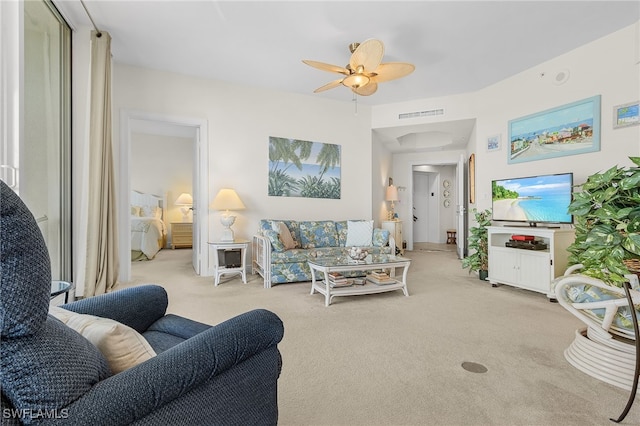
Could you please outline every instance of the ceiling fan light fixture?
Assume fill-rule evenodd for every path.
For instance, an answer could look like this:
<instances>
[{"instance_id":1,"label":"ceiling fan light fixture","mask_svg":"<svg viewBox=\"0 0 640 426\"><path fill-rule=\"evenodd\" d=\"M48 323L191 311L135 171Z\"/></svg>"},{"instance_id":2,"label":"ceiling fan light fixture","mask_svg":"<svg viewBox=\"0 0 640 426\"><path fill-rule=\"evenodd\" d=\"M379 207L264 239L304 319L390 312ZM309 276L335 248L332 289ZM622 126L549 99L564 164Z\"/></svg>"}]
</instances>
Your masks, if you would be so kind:
<instances>
[{"instance_id":1,"label":"ceiling fan light fixture","mask_svg":"<svg viewBox=\"0 0 640 426\"><path fill-rule=\"evenodd\" d=\"M362 87L366 85L370 82L370 78L363 74L351 74L343 79L342 84L349 88L356 89Z\"/></svg>"},{"instance_id":2,"label":"ceiling fan light fixture","mask_svg":"<svg viewBox=\"0 0 640 426\"><path fill-rule=\"evenodd\" d=\"M377 91L379 83L404 77L412 73L415 69L414 64L399 62L381 63L384 53L384 46L381 41L374 39L368 39L361 43L353 43L349 45L349 49L352 53L348 64L344 67L308 60L303 60L304 63L318 69L345 75L345 77L331 82L315 90L314 93L322 92L342 85L352 90L356 95L369 96Z\"/></svg>"}]
</instances>

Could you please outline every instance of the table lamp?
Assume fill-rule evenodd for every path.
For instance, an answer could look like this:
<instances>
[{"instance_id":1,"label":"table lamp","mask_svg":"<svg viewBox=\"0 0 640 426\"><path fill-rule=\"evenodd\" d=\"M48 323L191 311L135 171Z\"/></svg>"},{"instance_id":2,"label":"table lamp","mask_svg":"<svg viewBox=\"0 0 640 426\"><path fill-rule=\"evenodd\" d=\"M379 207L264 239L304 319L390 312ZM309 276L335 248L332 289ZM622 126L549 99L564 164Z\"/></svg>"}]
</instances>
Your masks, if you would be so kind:
<instances>
[{"instance_id":1,"label":"table lamp","mask_svg":"<svg viewBox=\"0 0 640 426\"><path fill-rule=\"evenodd\" d=\"M393 220L394 218L394 210L395 206L394 203L399 200L397 187L396 187L392 184L390 184L386 189L386 193L385 200L391 202L391 207L389 212L388 213L388 220Z\"/></svg>"},{"instance_id":2,"label":"table lamp","mask_svg":"<svg viewBox=\"0 0 640 426\"><path fill-rule=\"evenodd\" d=\"M193 204L193 200L192 196L188 193L183 193L175 200L174 204L178 206L184 206L180 209L183 215L183 222L188 222L188 214L191 209Z\"/></svg>"},{"instance_id":3,"label":"table lamp","mask_svg":"<svg viewBox=\"0 0 640 426\"><path fill-rule=\"evenodd\" d=\"M234 234L231 227L237 218L229 213L230 210L242 210L246 208L234 189L223 188L218 193L211 204L211 208L215 210L226 211L221 216L221 223L225 229L223 231L220 240L222 242L234 242Z\"/></svg>"}]
</instances>

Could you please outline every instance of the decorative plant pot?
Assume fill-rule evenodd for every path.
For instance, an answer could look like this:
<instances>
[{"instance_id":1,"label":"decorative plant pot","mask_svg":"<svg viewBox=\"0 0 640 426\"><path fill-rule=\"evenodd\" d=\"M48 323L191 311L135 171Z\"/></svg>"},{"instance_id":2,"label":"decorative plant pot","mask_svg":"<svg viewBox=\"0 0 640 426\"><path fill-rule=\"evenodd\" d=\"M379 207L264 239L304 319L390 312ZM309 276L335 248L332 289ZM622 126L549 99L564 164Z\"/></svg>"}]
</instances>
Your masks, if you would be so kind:
<instances>
[{"instance_id":1,"label":"decorative plant pot","mask_svg":"<svg viewBox=\"0 0 640 426\"><path fill-rule=\"evenodd\" d=\"M486 281L488 277L488 270L479 270L479 279L483 281Z\"/></svg>"}]
</instances>

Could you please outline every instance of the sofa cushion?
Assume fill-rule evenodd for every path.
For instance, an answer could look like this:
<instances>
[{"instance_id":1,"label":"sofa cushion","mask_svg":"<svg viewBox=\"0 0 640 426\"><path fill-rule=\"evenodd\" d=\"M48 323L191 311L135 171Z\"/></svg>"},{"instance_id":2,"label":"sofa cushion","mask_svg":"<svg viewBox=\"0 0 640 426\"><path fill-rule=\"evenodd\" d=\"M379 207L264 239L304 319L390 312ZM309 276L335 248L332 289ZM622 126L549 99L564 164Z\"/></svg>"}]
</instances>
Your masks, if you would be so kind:
<instances>
[{"instance_id":1,"label":"sofa cushion","mask_svg":"<svg viewBox=\"0 0 640 426\"><path fill-rule=\"evenodd\" d=\"M279 252L275 251L271 253L271 264L280 263L292 263L307 262L309 255L309 250L305 249L293 249Z\"/></svg>"},{"instance_id":2,"label":"sofa cushion","mask_svg":"<svg viewBox=\"0 0 640 426\"><path fill-rule=\"evenodd\" d=\"M389 242L389 238L390 234L389 230L377 228L376 227L373 231L372 241L372 245L376 247L382 247L386 246Z\"/></svg>"},{"instance_id":3,"label":"sofa cushion","mask_svg":"<svg viewBox=\"0 0 640 426\"><path fill-rule=\"evenodd\" d=\"M263 230L263 235L268 238L271 244L272 250L276 252L281 252L286 250L285 246L280 238L280 235L276 231L271 229Z\"/></svg>"},{"instance_id":4,"label":"sofa cushion","mask_svg":"<svg viewBox=\"0 0 640 426\"><path fill-rule=\"evenodd\" d=\"M349 221L346 220L342 221L335 221L336 229L338 236L338 245L342 247L346 246L347 235L348 229L348 222Z\"/></svg>"},{"instance_id":5,"label":"sofa cushion","mask_svg":"<svg viewBox=\"0 0 640 426\"><path fill-rule=\"evenodd\" d=\"M348 221L348 228L346 244L347 247L368 247L372 245L373 221Z\"/></svg>"},{"instance_id":6,"label":"sofa cushion","mask_svg":"<svg viewBox=\"0 0 640 426\"><path fill-rule=\"evenodd\" d=\"M284 222L280 221L281 222L277 222L277 229L273 229L278 233L280 239L286 250L297 248L300 246L300 243L294 239L290 231Z\"/></svg>"},{"instance_id":7,"label":"sofa cushion","mask_svg":"<svg viewBox=\"0 0 640 426\"><path fill-rule=\"evenodd\" d=\"M310 248L333 247L338 247L338 237L334 221L305 221L299 223L300 227L301 247L306 249Z\"/></svg>"},{"instance_id":8,"label":"sofa cushion","mask_svg":"<svg viewBox=\"0 0 640 426\"><path fill-rule=\"evenodd\" d=\"M294 263L306 263L310 259L316 257L343 257L347 255L347 249L344 247L322 247L324 248L310 249L295 249L271 253L271 264ZM370 254L390 254L390 247L386 246L381 247L369 247L368 249Z\"/></svg>"},{"instance_id":9,"label":"sofa cushion","mask_svg":"<svg viewBox=\"0 0 640 426\"><path fill-rule=\"evenodd\" d=\"M576 303L586 303L599 302L611 300L624 299L624 296L612 291L592 285L584 284L585 285L571 286L567 287L566 295L571 302ZM616 311L612 325L617 328L633 332L633 316L628 306L621 306ZM597 308L599 309L581 310L586 314L596 318L601 322L605 315L605 308ZM635 311L637 320L640 320L640 311L636 309Z\"/></svg>"},{"instance_id":10,"label":"sofa cushion","mask_svg":"<svg viewBox=\"0 0 640 426\"><path fill-rule=\"evenodd\" d=\"M270 229L279 232L279 224L280 222L284 223L290 232L292 238L297 246L298 248L301 241L299 228L299 224L297 221L289 220L283 220L261 219L259 226L259 233L264 235L264 231Z\"/></svg>"},{"instance_id":11,"label":"sofa cushion","mask_svg":"<svg viewBox=\"0 0 640 426\"><path fill-rule=\"evenodd\" d=\"M77 313L58 307L52 306L48 312L72 329L79 333L96 347L105 357L112 372L116 374L154 357L156 353L142 335L137 332L132 328L111 319Z\"/></svg>"}]
</instances>

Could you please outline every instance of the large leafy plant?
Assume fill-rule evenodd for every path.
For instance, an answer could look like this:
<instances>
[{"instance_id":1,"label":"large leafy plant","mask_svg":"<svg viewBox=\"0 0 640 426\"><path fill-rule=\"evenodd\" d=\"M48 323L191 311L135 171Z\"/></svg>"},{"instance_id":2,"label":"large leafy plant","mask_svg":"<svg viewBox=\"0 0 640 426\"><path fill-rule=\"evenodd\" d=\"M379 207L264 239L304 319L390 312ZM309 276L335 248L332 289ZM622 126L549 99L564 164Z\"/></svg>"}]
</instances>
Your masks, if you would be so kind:
<instances>
[{"instance_id":1,"label":"large leafy plant","mask_svg":"<svg viewBox=\"0 0 640 426\"><path fill-rule=\"evenodd\" d=\"M467 240L469 248L476 251L462 260L462 268L469 268L469 272L476 271L488 271L488 235L487 226L491 226L491 221L492 213L490 208L483 211L478 211L475 207L472 211L478 226L470 228L470 234Z\"/></svg>"},{"instance_id":2,"label":"large leafy plant","mask_svg":"<svg viewBox=\"0 0 640 426\"><path fill-rule=\"evenodd\" d=\"M576 239L568 249L570 253L569 260L570 264L582 264L581 273L619 287L627 280L623 275L631 273L625 261L636 259L640 260L640 157L629 157L636 166L624 167L615 166L606 171L589 176L584 184L576 185L583 190L574 194L574 198L569 207L568 212L573 214L576 231Z\"/></svg>"}]
</instances>

